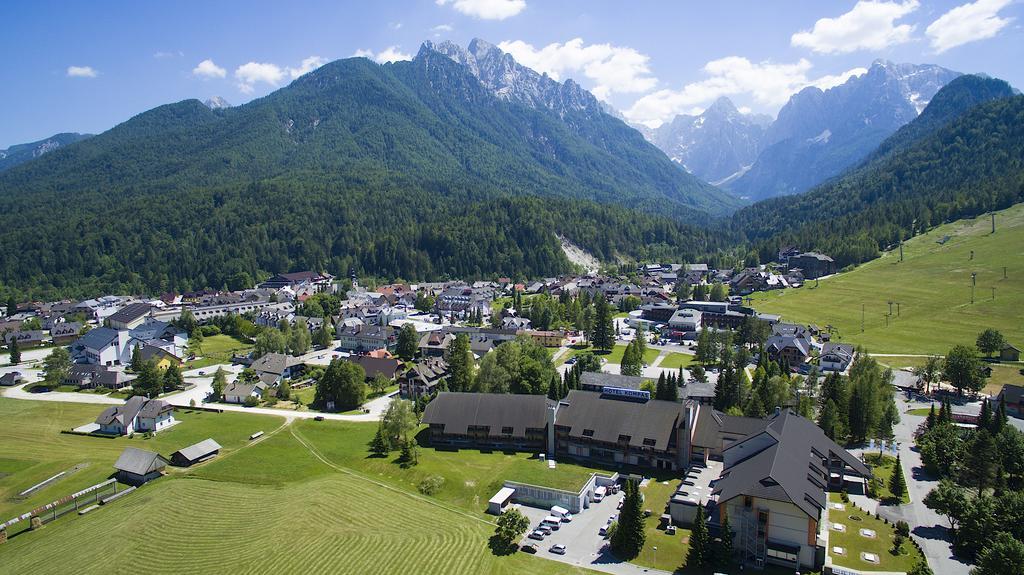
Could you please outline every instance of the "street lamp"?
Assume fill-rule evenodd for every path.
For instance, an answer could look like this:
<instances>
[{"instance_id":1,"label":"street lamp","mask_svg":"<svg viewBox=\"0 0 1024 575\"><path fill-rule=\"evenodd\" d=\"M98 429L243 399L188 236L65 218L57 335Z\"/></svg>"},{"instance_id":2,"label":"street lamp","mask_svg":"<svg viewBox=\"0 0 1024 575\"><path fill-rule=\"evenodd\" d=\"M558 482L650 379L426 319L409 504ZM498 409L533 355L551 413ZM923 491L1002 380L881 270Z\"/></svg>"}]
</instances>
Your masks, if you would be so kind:
<instances>
[{"instance_id":1,"label":"street lamp","mask_svg":"<svg viewBox=\"0 0 1024 575\"><path fill-rule=\"evenodd\" d=\"M657 564L657 546L653 546L654 556L654 562L656 566Z\"/></svg>"}]
</instances>

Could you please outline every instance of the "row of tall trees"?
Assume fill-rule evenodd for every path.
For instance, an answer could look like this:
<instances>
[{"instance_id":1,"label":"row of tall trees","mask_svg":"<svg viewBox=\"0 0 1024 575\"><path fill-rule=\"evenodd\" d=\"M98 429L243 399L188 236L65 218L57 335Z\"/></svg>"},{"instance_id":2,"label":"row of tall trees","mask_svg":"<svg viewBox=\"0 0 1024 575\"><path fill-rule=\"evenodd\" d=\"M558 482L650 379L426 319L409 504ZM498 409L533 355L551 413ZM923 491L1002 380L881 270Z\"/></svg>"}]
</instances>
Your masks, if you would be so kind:
<instances>
[{"instance_id":1,"label":"row of tall trees","mask_svg":"<svg viewBox=\"0 0 1024 575\"><path fill-rule=\"evenodd\" d=\"M893 425L899 422L899 413L892 391L891 385L893 377L890 369L884 368L864 350L858 349L856 357L850 369L850 375L846 376L833 372L824 379L819 396L818 424L830 438L840 442L846 441L854 443L862 442L870 438L891 438Z\"/></svg>"}]
</instances>

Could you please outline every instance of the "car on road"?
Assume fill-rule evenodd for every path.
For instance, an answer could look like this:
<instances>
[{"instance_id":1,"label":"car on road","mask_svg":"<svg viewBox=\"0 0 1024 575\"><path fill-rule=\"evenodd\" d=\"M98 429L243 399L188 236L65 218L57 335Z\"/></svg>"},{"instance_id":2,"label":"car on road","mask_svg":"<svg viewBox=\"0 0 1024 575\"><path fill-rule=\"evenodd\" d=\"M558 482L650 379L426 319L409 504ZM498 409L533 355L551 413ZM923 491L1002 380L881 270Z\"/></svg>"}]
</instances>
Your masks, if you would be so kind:
<instances>
[{"instance_id":1,"label":"car on road","mask_svg":"<svg viewBox=\"0 0 1024 575\"><path fill-rule=\"evenodd\" d=\"M570 358L565 362L568 365L572 365L576 363L577 361L577 357L574 356Z\"/></svg>"},{"instance_id":2,"label":"car on road","mask_svg":"<svg viewBox=\"0 0 1024 575\"><path fill-rule=\"evenodd\" d=\"M535 554L539 551L537 545L530 543L520 546L520 551L531 554Z\"/></svg>"},{"instance_id":3,"label":"car on road","mask_svg":"<svg viewBox=\"0 0 1024 575\"><path fill-rule=\"evenodd\" d=\"M528 535L529 539L539 540L543 540L546 535L543 531L539 530L535 530Z\"/></svg>"},{"instance_id":4,"label":"car on road","mask_svg":"<svg viewBox=\"0 0 1024 575\"><path fill-rule=\"evenodd\" d=\"M566 553L566 546L562 544L556 544L549 548L549 552L554 554L565 555Z\"/></svg>"},{"instance_id":5,"label":"car on road","mask_svg":"<svg viewBox=\"0 0 1024 575\"><path fill-rule=\"evenodd\" d=\"M603 537L607 535L608 530L608 526L606 525L607 526L602 526L599 530L599 535Z\"/></svg>"},{"instance_id":6,"label":"car on road","mask_svg":"<svg viewBox=\"0 0 1024 575\"><path fill-rule=\"evenodd\" d=\"M199 371L198 374L199 376L203 376L205 375L205 371Z\"/></svg>"}]
</instances>

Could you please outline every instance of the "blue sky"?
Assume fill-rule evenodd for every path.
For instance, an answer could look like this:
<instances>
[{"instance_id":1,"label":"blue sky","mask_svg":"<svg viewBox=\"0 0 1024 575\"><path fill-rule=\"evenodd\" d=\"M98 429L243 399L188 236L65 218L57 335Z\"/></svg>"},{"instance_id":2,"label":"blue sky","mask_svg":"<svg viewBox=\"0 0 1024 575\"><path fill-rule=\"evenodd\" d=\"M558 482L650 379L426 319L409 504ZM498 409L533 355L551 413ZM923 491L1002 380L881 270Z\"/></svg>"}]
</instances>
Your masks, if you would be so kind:
<instances>
[{"instance_id":1,"label":"blue sky","mask_svg":"<svg viewBox=\"0 0 1024 575\"><path fill-rule=\"evenodd\" d=\"M49 136L60 131L100 132L152 107L184 99L220 96L237 105L268 93L322 62L361 54L381 60L411 57L424 40L451 40L465 46L475 36L500 45L524 63L561 79L573 78L634 120L654 125L679 113L697 112L719 96L727 95L743 109L774 114L792 92L810 84L827 87L859 72L878 57L900 62L933 63L964 72L984 72L1024 87L1024 7L1019 0L934 1L916 0L822 2L801 0L769 2L641 2L506 0L420 0L381 2L294 1L200 2L70 2L9 0L0 4L0 50L5 56L0 72L0 148Z\"/></svg>"}]
</instances>

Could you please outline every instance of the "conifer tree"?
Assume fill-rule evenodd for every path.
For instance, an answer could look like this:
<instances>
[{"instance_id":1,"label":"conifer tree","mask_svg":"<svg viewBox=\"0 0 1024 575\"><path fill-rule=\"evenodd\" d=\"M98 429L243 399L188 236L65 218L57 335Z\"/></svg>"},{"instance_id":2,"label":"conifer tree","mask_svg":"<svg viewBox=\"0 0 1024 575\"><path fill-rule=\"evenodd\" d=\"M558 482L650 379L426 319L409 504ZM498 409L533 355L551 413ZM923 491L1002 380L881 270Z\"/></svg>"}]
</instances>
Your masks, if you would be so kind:
<instances>
[{"instance_id":1,"label":"conifer tree","mask_svg":"<svg viewBox=\"0 0 1024 575\"><path fill-rule=\"evenodd\" d=\"M369 447L372 454L378 457L386 457L389 451L389 446L383 432L382 426L378 424L378 428L373 439L371 441Z\"/></svg>"},{"instance_id":2,"label":"conifer tree","mask_svg":"<svg viewBox=\"0 0 1024 575\"><path fill-rule=\"evenodd\" d=\"M9 351L9 356L11 365L15 365L21 362L21 355L17 338L12 337L8 345Z\"/></svg>"},{"instance_id":3,"label":"conifer tree","mask_svg":"<svg viewBox=\"0 0 1024 575\"><path fill-rule=\"evenodd\" d=\"M624 486L624 500L617 524L617 528L610 541L611 548L616 557L623 559L631 559L637 556L643 548L645 540L644 522L642 507L642 498L639 488L638 482L629 479Z\"/></svg>"},{"instance_id":4,"label":"conifer tree","mask_svg":"<svg viewBox=\"0 0 1024 575\"><path fill-rule=\"evenodd\" d=\"M901 465L901 458L898 453L896 460L895 466L889 482L889 489L897 503L901 502L907 488Z\"/></svg>"},{"instance_id":5,"label":"conifer tree","mask_svg":"<svg viewBox=\"0 0 1024 575\"><path fill-rule=\"evenodd\" d=\"M686 566L691 569L700 568L707 566L711 558L710 538L703 506L697 506L696 515L694 519L694 524L691 532L689 544L690 546L686 561Z\"/></svg>"},{"instance_id":6,"label":"conifer tree","mask_svg":"<svg viewBox=\"0 0 1024 575\"><path fill-rule=\"evenodd\" d=\"M936 421L936 413L934 404L931 404L930 408L929 413L926 419L926 429L930 430L935 427Z\"/></svg>"}]
</instances>

